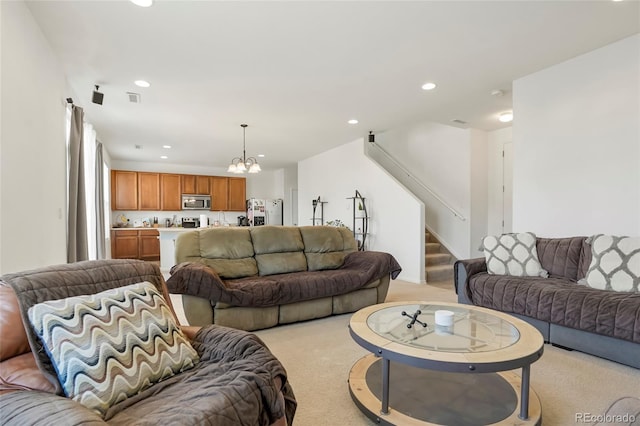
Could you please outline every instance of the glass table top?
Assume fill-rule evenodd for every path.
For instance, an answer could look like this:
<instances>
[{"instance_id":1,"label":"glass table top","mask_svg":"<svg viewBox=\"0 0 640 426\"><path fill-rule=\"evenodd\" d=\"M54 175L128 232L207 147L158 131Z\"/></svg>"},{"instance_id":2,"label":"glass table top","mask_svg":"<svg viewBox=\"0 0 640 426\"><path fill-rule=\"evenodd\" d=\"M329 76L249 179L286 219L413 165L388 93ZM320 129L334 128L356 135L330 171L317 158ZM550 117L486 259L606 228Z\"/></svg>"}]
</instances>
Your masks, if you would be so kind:
<instances>
[{"instance_id":1,"label":"glass table top","mask_svg":"<svg viewBox=\"0 0 640 426\"><path fill-rule=\"evenodd\" d=\"M520 335L516 327L507 321L497 316L463 307L443 306L435 304L409 304L380 309L369 315L367 319L367 326L375 333L391 341L417 348L443 352L471 353L492 351L511 346L519 340ZM451 325L436 325L435 312L439 310L453 311L453 320ZM419 310L416 320L409 328L415 313Z\"/></svg>"}]
</instances>

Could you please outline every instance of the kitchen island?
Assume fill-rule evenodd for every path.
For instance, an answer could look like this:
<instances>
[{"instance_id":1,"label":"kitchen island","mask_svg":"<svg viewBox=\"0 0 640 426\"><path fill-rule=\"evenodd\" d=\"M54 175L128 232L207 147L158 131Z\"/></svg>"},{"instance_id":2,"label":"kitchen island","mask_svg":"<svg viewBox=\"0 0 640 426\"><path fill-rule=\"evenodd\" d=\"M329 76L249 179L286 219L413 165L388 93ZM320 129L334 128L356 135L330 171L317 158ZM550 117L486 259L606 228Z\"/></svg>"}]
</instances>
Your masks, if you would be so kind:
<instances>
[{"instance_id":1,"label":"kitchen island","mask_svg":"<svg viewBox=\"0 0 640 426\"><path fill-rule=\"evenodd\" d=\"M175 264L175 241L180 233L196 231L201 228L163 227L157 229L159 233L160 247L160 267L161 271L165 276L168 275L169 271Z\"/></svg>"}]
</instances>

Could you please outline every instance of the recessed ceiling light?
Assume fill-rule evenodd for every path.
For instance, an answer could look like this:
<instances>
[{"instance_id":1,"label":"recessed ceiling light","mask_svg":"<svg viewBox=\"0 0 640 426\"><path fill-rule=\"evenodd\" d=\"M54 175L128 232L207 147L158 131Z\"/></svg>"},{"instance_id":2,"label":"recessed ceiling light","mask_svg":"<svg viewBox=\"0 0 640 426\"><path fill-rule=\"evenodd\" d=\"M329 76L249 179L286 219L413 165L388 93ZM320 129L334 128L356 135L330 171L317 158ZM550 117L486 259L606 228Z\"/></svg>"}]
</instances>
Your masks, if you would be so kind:
<instances>
[{"instance_id":1,"label":"recessed ceiling light","mask_svg":"<svg viewBox=\"0 0 640 426\"><path fill-rule=\"evenodd\" d=\"M165 155L164 155L159 157L162 159L166 159L169 157Z\"/></svg>"},{"instance_id":2,"label":"recessed ceiling light","mask_svg":"<svg viewBox=\"0 0 640 426\"><path fill-rule=\"evenodd\" d=\"M424 90L428 90L426 91L432 90L436 88L436 84L432 82L428 82L424 84L423 83L422 88Z\"/></svg>"},{"instance_id":3,"label":"recessed ceiling light","mask_svg":"<svg viewBox=\"0 0 640 426\"><path fill-rule=\"evenodd\" d=\"M144 80L137 80L133 83L140 87L146 88L150 87L150 83Z\"/></svg>"},{"instance_id":4,"label":"recessed ceiling light","mask_svg":"<svg viewBox=\"0 0 640 426\"><path fill-rule=\"evenodd\" d=\"M265 155L263 154L258 154L258 157L261 158L265 157Z\"/></svg>"},{"instance_id":5,"label":"recessed ceiling light","mask_svg":"<svg viewBox=\"0 0 640 426\"><path fill-rule=\"evenodd\" d=\"M170 149L173 147L170 145L163 145L162 148L166 149Z\"/></svg>"},{"instance_id":6,"label":"recessed ceiling light","mask_svg":"<svg viewBox=\"0 0 640 426\"><path fill-rule=\"evenodd\" d=\"M498 118L500 122L505 122L503 123L510 122L513 120L513 113L511 112L503 112L505 113L501 113Z\"/></svg>"},{"instance_id":7,"label":"recessed ceiling light","mask_svg":"<svg viewBox=\"0 0 640 426\"><path fill-rule=\"evenodd\" d=\"M133 3L141 7L148 7L152 5L153 4L153 0L129 0Z\"/></svg>"},{"instance_id":8,"label":"recessed ceiling light","mask_svg":"<svg viewBox=\"0 0 640 426\"><path fill-rule=\"evenodd\" d=\"M349 121L348 119L348 124L358 124L358 120L356 119L350 119Z\"/></svg>"}]
</instances>

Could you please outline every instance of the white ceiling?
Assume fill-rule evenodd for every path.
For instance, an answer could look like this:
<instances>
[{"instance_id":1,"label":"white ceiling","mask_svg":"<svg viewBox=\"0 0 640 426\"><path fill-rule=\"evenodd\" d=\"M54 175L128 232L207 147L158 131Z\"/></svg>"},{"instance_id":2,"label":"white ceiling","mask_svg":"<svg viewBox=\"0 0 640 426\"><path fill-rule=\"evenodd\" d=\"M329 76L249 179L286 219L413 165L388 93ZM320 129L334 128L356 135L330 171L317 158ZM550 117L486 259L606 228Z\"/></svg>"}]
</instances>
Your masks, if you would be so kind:
<instances>
[{"instance_id":1,"label":"white ceiling","mask_svg":"<svg viewBox=\"0 0 640 426\"><path fill-rule=\"evenodd\" d=\"M472 128L491 130L506 126L496 120L499 113L511 109L511 81L631 35L640 32L640 4L636 1L423 1L286 2L156 1L151 8L141 8L127 1L48 1L26 2L63 65L77 105L82 106L113 159L222 167L242 152L242 123L247 123L247 155L266 154L260 162L264 169L279 168L374 132L417 121L431 121L452 125L453 118L465 121ZM90 103L94 83L105 95L102 107ZM141 104L128 103L127 91L141 93ZM433 81L439 86L429 93L420 89L422 83ZM149 80L151 87L144 89L132 84L137 79ZM501 98L490 95L497 88L506 92ZM360 120L358 125L346 124L351 117ZM164 144L173 145L171 150L161 149Z\"/></svg>"}]
</instances>

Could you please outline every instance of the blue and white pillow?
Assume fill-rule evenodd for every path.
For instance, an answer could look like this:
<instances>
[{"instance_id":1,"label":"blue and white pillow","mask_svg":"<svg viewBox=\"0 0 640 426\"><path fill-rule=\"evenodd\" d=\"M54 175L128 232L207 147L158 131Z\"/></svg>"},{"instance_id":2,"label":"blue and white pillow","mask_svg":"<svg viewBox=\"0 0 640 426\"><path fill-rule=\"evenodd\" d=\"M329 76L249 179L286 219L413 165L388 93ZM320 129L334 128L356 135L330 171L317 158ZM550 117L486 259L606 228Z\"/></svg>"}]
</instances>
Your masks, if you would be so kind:
<instances>
[{"instance_id":1,"label":"blue and white pillow","mask_svg":"<svg viewBox=\"0 0 640 426\"><path fill-rule=\"evenodd\" d=\"M95 411L104 418L108 409L117 403L140 392L155 383L195 366L199 360L198 355L176 324L172 312L162 296L150 282L142 282L91 295L73 297L40 303L31 307L28 312L29 320L40 338L56 370L61 386L68 397Z\"/></svg>"}]
</instances>

